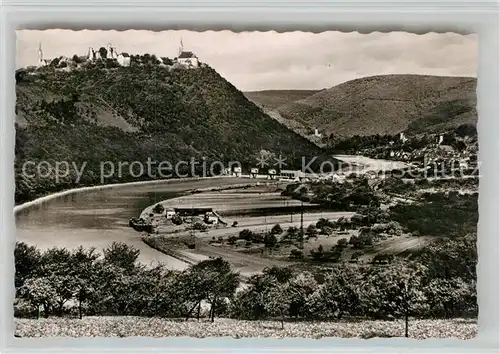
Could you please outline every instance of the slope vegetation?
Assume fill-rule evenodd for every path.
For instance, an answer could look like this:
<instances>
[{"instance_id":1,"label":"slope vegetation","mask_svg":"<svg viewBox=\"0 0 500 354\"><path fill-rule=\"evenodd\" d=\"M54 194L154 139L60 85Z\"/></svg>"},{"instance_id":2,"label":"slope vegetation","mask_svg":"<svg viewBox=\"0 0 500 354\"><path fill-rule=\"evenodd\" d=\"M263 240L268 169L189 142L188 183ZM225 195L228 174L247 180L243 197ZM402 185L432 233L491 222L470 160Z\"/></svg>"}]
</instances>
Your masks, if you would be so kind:
<instances>
[{"instance_id":1,"label":"slope vegetation","mask_svg":"<svg viewBox=\"0 0 500 354\"><path fill-rule=\"evenodd\" d=\"M267 110L273 110L292 102L304 99L314 94L319 92L319 90L264 90L262 91L258 91L244 92L245 96L251 101L263 108Z\"/></svg>"},{"instance_id":2,"label":"slope vegetation","mask_svg":"<svg viewBox=\"0 0 500 354\"><path fill-rule=\"evenodd\" d=\"M287 156L287 168L300 166L301 156L320 156L323 152L316 146L271 118L209 66L193 70L157 65L134 65L124 68L111 63L102 62L67 71L50 68L44 68L31 73L21 71L16 74L17 88L16 113L17 117L16 158L16 201L24 201L46 193L65 188L99 183L99 168L101 161L145 161L149 158L154 161L169 161L174 167L177 162L194 160L198 161L197 171L201 169L202 157L209 161L219 161L225 164L231 161L239 161L245 169L255 164L262 151ZM49 178L30 177L20 173L23 163L27 161L66 161L81 166L85 161L88 173L77 183L73 174L55 183L48 171ZM136 178L125 170L120 177L108 178L107 183L131 180L144 179L144 175ZM192 172L191 166L184 166L183 174Z\"/></svg>"},{"instance_id":3,"label":"slope vegetation","mask_svg":"<svg viewBox=\"0 0 500 354\"><path fill-rule=\"evenodd\" d=\"M413 132L438 131L456 127L465 123L477 123L476 100L476 79L467 77L447 77L416 75L386 75L356 79L319 92L304 99L283 105L276 110L286 119L299 122L305 128L297 132L308 135L311 130L316 128L325 135L334 137L341 136L387 134L393 134L403 131Z\"/></svg>"}]
</instances>

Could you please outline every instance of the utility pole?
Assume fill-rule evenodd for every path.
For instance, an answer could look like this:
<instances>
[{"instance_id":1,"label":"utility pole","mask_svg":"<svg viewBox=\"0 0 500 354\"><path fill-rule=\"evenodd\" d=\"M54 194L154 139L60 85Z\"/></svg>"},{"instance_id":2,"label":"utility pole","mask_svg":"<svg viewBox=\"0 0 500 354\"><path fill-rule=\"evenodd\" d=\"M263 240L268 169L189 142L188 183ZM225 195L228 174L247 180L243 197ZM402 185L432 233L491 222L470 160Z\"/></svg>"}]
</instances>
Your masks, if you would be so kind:
<instances>
[{"instance_id":1,"label":"utility pole","mask_svg":"<svg viewBox=\"0 0 500 354\"><path fill-rule=\"evenodd\" d=\"M301 201L301 218L300 224L301 222L300 230L302 238L304 236L303 221L303 201Z\"/></svg>"}]
</instances>

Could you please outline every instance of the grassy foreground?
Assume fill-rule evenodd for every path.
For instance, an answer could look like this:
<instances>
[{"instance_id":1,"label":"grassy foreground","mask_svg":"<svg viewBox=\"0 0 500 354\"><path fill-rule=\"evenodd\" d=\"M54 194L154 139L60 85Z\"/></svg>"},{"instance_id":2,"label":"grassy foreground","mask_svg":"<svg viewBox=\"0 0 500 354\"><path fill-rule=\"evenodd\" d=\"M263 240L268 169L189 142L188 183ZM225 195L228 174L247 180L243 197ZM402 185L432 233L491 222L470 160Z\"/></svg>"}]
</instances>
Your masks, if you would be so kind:
<instances>
[{"instance_id":1,"label":"grassy foreground","mask_svg":"<svg viewBox=\"0 0 500 354\"><path fill-rule=\"evenodd\" d=\"M234 338L249 337L268 337L272 338L295 337L315 338L330 337L352 338L393 337L399 337L404 336L404 321L312 322L294 322L286 323L283 330L279 322L269 321L248 321L224 319L217 319L212 323L201 320L186 321L156 318L131 317L86 317L81 320L72 318L26 319L15 319L16 333L23 337L128 337L132 336L157 337L187 336L196 338L213 337L230 337ZM421 339L434 338L447 338L470 339L476 336L478 327L476 320L462 319L451 319L447 320L410 320L409 333L411 338Z\"/></svg>"}]
</instances>

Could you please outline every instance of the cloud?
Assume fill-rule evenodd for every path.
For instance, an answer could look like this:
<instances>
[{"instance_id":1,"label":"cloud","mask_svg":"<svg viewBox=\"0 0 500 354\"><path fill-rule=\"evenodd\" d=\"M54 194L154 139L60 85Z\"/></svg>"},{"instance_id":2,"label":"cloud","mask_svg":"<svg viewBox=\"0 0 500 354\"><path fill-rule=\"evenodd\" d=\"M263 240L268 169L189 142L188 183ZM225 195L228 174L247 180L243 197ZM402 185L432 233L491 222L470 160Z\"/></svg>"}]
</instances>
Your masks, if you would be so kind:
<instances>
[{"instance_id":1,"label":"cloud","mask_svg":"<svg viewBox=\"0 0 500 354\"><path fill-rule=\"evenodd\" d=\"M17 32L17 67L36 65L38 45L42 44L45 58L86 54L89 47L97 48L112 43L120 51L137 54L148 53L175 58L181 36L186 50L193 50L202 61L207 63L242 91L272 89L317 89L329 87L360 77L384 74L425 74L449 76L477 76L477 36L452 33L429 33L422 35L400 32L361 34L357 32L326 32L318 33L298 32L277 33L273 31L236 33L229 31L216 31L196 32L184 30L155 32L134 30L124 31L76 31L55 29L42 31L32 30L21 30Z\"/></svg>"}]
</instances>

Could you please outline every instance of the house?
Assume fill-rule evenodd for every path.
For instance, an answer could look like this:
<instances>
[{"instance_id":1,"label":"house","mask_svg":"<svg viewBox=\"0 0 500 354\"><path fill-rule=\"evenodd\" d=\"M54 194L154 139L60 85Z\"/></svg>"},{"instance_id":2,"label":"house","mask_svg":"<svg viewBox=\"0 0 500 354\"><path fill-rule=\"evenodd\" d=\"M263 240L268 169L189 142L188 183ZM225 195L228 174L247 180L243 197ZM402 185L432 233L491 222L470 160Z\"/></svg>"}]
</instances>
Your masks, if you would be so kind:
<instances>
[{"instance_id":1,"label":"house","mask_svg":"<svg viewBox=\"0 0 500 354\"><path fill-rule=\"evenodd\" d=\"M197 57L193 52L189 51L184 51L182 39L181 37L178 54L177 61L178 63L186 66L191 67L197 68L199 65L199 61Z\"/></svg>"},{"instance_id":2,"label":"house","mask_svg":"<svg viewBox=\"0 0 500 354\"><path fill-rule=\"evenodd\" d=\"M204 217L204 219L205 223L209 224L213 224L214 225L218 224L219 220L219 218L212 212L207 212Z\"/></svg>"},{"instance_id":3,"label":"house","mask_svg":"<svg viewBox=\"0 0 500 354\"><path fill-rule=\"evenodd\" d=\"M275 169L269 169L268 171L269 179L274 179L276 175L277 174Z\"/></svg>"},{"instance_id":4,"label":"house","mask_svg":"<svg viewBox=\"0 0 500 354\"><path fill-rule=\"evenodd\" d=\"M240 167L235 167L233 171L233 172L236 177L240 177L242 172L242 168Z\"/></svg>"},{"instance_id":5,"label":"house","mask_svg":"<svg viewBox=\"0 0 500 354\"><path fill-rule=\"evenodd\" d=\"M299 180L299 181L305 178L305 173L300 170L281 170L279 176L282 179L286 179Z\"/></svg>"},{"instance_id":6,"label":"house","mask_svg":"<svg viewBox=\"0 0 500 354\"><path fill-rule=\"evenodd\" d=\"M250 174L251 172L251 177L255 178L257 175L259 171L259 169L257 168L251 168Z\"/></svg>"},{"instance_id":7,"label":"house","mask_svg":"<svg viewBox=\"0 0 500 354\"><path fill-rule=\"evenodd\" d=\"M199 62L197 57L196 56L193 52L189 52L183 51L183 52L179 54L177 61L181 64L192 67L196 67L195 68L199 66Z\"/></svg>"},{"instance_id":8,"label":"house","mask_svg":"<svg viewBox=\"0 0 500 354\"><path fill-rule=\"evenodd\" d=\"M323 134L319 133L318 129L315 129L314 132L314 136L319 137L323 136L321 135Z\"/></svg>"},{"instance_id":9,"label":"house","mask_svg":"<svg viewBox=\"0 0 500 354\"><path fill-rule=\"evenodd\" d=\"M176 216L176 214L175 210L167 210L165 213L166 220L167 219L169 220L172 219L175 214Z\"/></svg>"},{"instance_id":10,"label":"house","mask_svg":"<svg viewBox=\"0 0 500 354\"><path fill-rule=\"evenodd\" d=\"M119 64L120 65L125 67L129 67L130 66L131 60L130 55L127 53L122 53L117 56L117 60Z\"/></svg>"}]
</instances>

